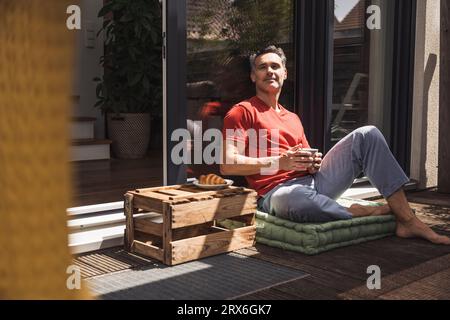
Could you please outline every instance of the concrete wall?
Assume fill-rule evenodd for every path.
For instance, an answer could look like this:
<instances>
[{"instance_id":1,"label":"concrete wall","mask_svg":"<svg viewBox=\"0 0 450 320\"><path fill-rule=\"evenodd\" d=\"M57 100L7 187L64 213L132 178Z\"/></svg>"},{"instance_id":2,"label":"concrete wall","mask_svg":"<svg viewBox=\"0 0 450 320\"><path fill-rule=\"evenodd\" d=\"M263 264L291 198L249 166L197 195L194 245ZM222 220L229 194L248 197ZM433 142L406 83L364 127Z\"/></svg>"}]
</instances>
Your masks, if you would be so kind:
<instances>
[{"instance_id":1,"label":"concrete wall","mask_svg":"<svg viewBox=\"0 0 450 320\"><path fill-rule=\"evenodd\" d=\"M77 49L75 65L74 93L75 99L73 114L75 116L95 117L97 120L95 126L95 138L104 138L104 120L99 109L93 107L96 101L96 91L95 93L96 84L91 80L95 77L101 77L103 74L103 69L99 64L99 60L103 53L103 34L96 38L94 42L94 47L87 47L85 41L86 33L91 26L96 32L102 27L103 19L96 18L98 13L103 4L103 0L80 0L82 26L80 31L77 31Z\"/></svg>"},{"instance_id":2,"label":"concrete wall","mask_svg":"<svg viewBox=\"0 0 450 320\"><path fill-rule=\"evenodd\" d=\"M416 32L416 50L413 117L412 137L411 160L411 178L418 180L420 188L425 188L437 186L438 147L439 99L439 63L440 41L440 0L418 0Z\"/></svg>"}]
</instances>

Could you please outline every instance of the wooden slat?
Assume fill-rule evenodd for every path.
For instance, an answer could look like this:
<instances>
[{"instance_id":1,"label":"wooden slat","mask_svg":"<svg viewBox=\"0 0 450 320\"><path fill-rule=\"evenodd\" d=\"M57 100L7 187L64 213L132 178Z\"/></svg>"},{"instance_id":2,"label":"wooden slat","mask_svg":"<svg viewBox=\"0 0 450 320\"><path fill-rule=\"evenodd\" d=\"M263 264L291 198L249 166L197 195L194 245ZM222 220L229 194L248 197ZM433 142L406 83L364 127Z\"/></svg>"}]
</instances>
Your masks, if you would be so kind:
<instances>
[{"instance_id":1,"label":"wooden slat","mask_svg":"<svg viewBox=\"0 0 450 320\"><path fill-rule=\"evenodd\" d=\"M158 193L164 196L166 196L166 198L168 198L167 196L180 196L193 195L193 193L191 192L185 191L178 189L168 189L166 190L160 190L153 192L152 193L152 194L157 193L158 195Z\"/></svg>"},{"instance_id":2,"label":"wooden slat","mask_svg":"<svg viewBox=\"0 0 450 320\"><path fill-rule=\"evenodd\" d=\"M132 267L132 264L126 263L113 258L105 254L93 254L92 256L103 261L116 268L117 269L127 269Z\"/></svg>"},{"instance_id":3,"label":"wooden slat","mask_svg":"<svg viewBox=\"0 0 450 320\"><path fill-rule=\"evenodd\" d=\"M155 191L148 191L150 192L140 193L138 194L147 197L157 199L163 201L169 200L168 199L168 195L159 193Z\"/></svg>"},{"instance_id":4,"label":"wooden slat","mask_svg":"<svg viewBox=\"0 0 450 320\"><path fill-rule=\"evenodd\" d=\"M396 290L402 287L406 287L411 284L421 279L428 278L437 273L450 269L450 255L446 255L441 257L430 260L410 268L405 269L387 276L383 276L381 280L383 286L378 290L368 290L366 284L356 287L354 287L350 290L341 294L340 297L347 299L375 299L383 295ZM389 255L391 253L387 252L385 253Z\"/></svg>"},{"instance_id":5,"label":"wooden slat","mask_svg":"<svg viewBox=\"0 0 450 320\"><path fill-rule=\"evenodd\" d=\"M318 283L310 277L305 277L305 278L293 281L273 287L273 289L295 296L295 300L336 300L338 291L336 289L325 286Z\"/></svg>"},{"instance_id":6,"label":"wooden slat","mask_svg":"<svg viewBox=\"0 0 450 320\"><path fill-rule=\"evenodd\" d=\"M172 240L172 208L168 204L164 204L163 209L163 239L164 259L164 263L168 265L172 265L172 248L171 244Z\"/></svg>"},{"instance_id":7,"label":"wooden slat","mask_svg":"<svg viewBox=\"0 0 450 320\"><path fill-rule=\"evenodd\" d=\"M107 254L114 259L116 259L125 263L129 264L133 268L142 266L148 263L150 261L140 256L139 256L125 250L114 251L116 252L105 253Z\"/></svg>"},{"instance_id":8,"label":"wooden slat","mask_svg":"<svg viewBox=\"0 0 450 320\"><path fill-rule=\"evenodd\" d=\"M206 200L207 201L192 202L188 204L172 205L172 227L177 228L202 223L208 222L208 221L225 219L230 217L250 214L256 212L256 197L247 195L242 195L225 198Z\"/></svg>"},{"instance_id":9,"label":"wooden slat","mask_svg":"<svg viewBox=\"0 0 450 320\"><path fill-rule=\"evenodd\" d=\"M256 226L250 226L232 230L234 231L224 231L212 234L176 241L172 242L172 264L174 265L185 262L198 259L205 257L236 250L247 247L252 246L254 242L256 230Z\"/></svg>"},{"instance_id":10,"label":"wooden slat","mask_svg":"<svg viewBox=\"0 0 450 320\"><path fill-rule=\"evenodd\" d=\"M436 188L431 188L433 189L429 189L421 191L408 193L407 196L408 201L411 202L436 206L442 206L450 208L450 196L447 194L438 193Z\"/></svg>"},{"instance_id":11,"label":"wooden slat","mask_svg":"<svg viewBox=\"0 0 450 320\"><path fill-rule=\"evenodd\" d=\"M189 192L196 193L201 192L205 192L205 190L201 189L196 186L192 184L185 184L179 189Z\"/></svg>"},{"instance_id":12,"label":"wooden slat","mask_svg":"<svg viewBox=\"0 0 450 320\"><path fill-rule=\"evenodd\" d=\"M256 301L269 300L297 300L298 298L297 296L286 293L280 291L275 288L271 288L259 291L242 296L239 297L235 300L252 300Z\"/></svg>"},{"instance_id":13,"label":"wooden slat","mask_svg":"<svg viewBox=\"0 0 450 320\"><path fill-rule=\"evenodd\" d=\"M79 260L92 266L95 266L96 268L101 270L107 273L114 272L125 268L118 268L106 261L92 255L85 255L87 256L80 257Z\"/></svg>"},{"instance_id":14,"label":"wooden slat","mask_svg":"<svg viewBox=\"0 0 450 320\"><path fill-rule=\"evenodd\" d=\"M161 216L159 217L136 217L134 220L135 230L138 231L155 235L162 237L163 233L163 217Z\"/></svg>"},{"instance_id":15,"label":"wooden slat","mask_svg":"<svg viewBox=\"0 0 450 320\"><path fill-rule=\"evenodd\" d=\"M141 232L136 230L135 233L135 240L137 240L143 243L151 245L163 249L162 241L162 237L155 235Z\"/></svg>"},{"instance_id":16,"label":"wooden slat","mask_svg":"<svg viewBox=\"0 0 450 320\"><path fill-rule=\"evenodd\" d=\"M135 197L131 194L127 193L125 196L124 207L124 211L126 219L126 226L125 230L124 243L127 250L131 250L131 246L133 242L134 238L134 221L133 216L136 211L137 213L137 209L134 208L133 201L133 197Z\"/></svg>"},{"instance_id":17,"label":"wooden slat","mask_svg":"<svg viewBox=\"0 0 450 320\"><path fill-rule=\"evenodd\" d=\"M94 267L87 263L79 261L78 259L74 259L73 262L74 265L78 266L81 270L81 274L83 278L86 278L95 276L99 275L104 274L104 271L100 270L99 269Z\"/></svg>"},{"instance_id":18,"label":"wooden slat","mask_svg":"<svg viewBox=\"0 0 450 320\"><path fill-rule=\"evenodd\" d=\"M156 259L160 261L163 261L163 251L162 249L155 246L150 245L137 240L136 239L133 243L132 248L133 252L149 257Z\"/></svg>"},{"instance_id":19,"label":"wooden slat","mask_svg":"<svg viewBox=\"0 0 450 320\"><path fill-rule=\"evenodd\" d=\"M135 208L139 208L148 211L153 212L162 213L163 207L163 201L146 197L141 195L135 194L133 199Z\"/></svg>"},{"instance_id":20,"label":"wooden slat","mask_svg":"<svg viewBox=\"0 0 450 320\"><path fill-rule=\"evenodd\" d=\"M211 229L212 226L213 228L214 222L212 221L207 223L196 225L186 227L175 229L173 231L173 241L179 240L182 239L194 237L202 235L208 234Z\"/></svg>"},{"instance_id":21,"label":"wooden slat","mask_svg":"<svg viewBox=\"0 0 450 320\"><path fill-rule=\"evenodd\" d=\"M171 186L163 186L147 188L136 189L135 192L138 193L145 193L153 191L164 190L174 189L178 189L182 187L182 185L173 185Z\"/></svg>"},{"instance_id":22,"label":"wooden slat","mask_svg":"<svg viewBox=\"0 0 450 320\"><path fill-rule=\"evenodd\" d=\"M203 190L202 192L193 193L192 195L182 195L170 197L169 199L172 200L188 199L203 198L210 196L221 197L219 196L226 195L235 195L241 193L246 193L253 194L257 195L256 194L253 190L242 188L244 187L230 187L225 189L219 190L215 190L207 191Z\"/></svg>"},{"instance_id":23,"label":"wooden slat","mask_svg":"<svg viewBox=\"0 0 450 320\"><path fill-rule=\"evenodd\" d=\"M443 300L448 300L450 296L450 268L428 277L421 279L401 288L394 290L380 296L381 299L398 300L428 299Z\"/></svg>"}]
</instances>

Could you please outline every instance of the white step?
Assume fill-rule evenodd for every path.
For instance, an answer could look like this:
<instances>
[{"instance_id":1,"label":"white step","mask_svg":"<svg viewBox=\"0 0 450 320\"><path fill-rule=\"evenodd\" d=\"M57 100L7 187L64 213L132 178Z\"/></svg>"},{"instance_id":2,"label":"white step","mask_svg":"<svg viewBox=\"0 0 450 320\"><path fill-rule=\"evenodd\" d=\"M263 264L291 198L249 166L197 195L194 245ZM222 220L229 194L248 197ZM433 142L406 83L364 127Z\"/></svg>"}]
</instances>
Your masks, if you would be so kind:
<instances>
[{"instance_id":1,"label":"white step","mask_svg":"<svg viewBox=\"0 0 450 320\"><path fill-rule=\"evenodd\" d=\"M120 212L112 213L101 215L103 214L94 214L83 216L82 218L74 219L68 221L68 225L70 232L80 232L89 231L94 229L98 229L98 227L108 226L108 227L112 226L125 225L125 216L123 211ZM147 219L151 219L154 223L162 223L162 215L157 213L141 213L139 214L135 214L133 218L139 219L143 218Z\"/></svg>"},{"instance_id":2,"label":"white step","mask_svg":"<svg viewBox=\"0 0 450 320\"><path fill-rule=\"evenodd\" d=\"M70 220L68 222L68 227L71 232L78 232L90 230L100 226L110 225L112 226L121 225L125 225L125 217L123 211L118 213L114 213L105 215L101 215L95 214L93 216L89 216L81 218Z\"/></svg>"},{"instance_id":3,"label":"white step","mask_svg":"<svg viewBox=\"0 0 450 320\"><path fill-rule=\"evenodd\" d=\"M102 213L107 214L111 212L112 211L121 211L123 212L124 205L124 201L116 201L118 202L105 203L90 205L75 207L69 208L66 210L70 218L77 216L91 214L96 214L98 215Z\"/></svg>"},{"instance_id":4,"label":"white step","mask_svg":"<svg viewBox=\"0 0 450 320\"><path fill-rule=\"evenodd\" d=\"M73 119L72 117L71 128L71 138L75 140L78 139L94 139L94 125L96 120L95 118L87 117L74 117Z\"/></svg>"},{"instance_id":5,"label":"white step","mask_svg":"<svg viewBox=\"0 0 450 320\"><path fill-rule=\"evenodd\" d=\"M113 142L110 140L83 139L73 141L71 148L71 161L75 161L96 160L110 159L110 144Z\"/></svg>"},{"instance_id":6,"label":"white step","mask_svg":"<svg viewBox=\"0 0 450 320\"><path fill-rule=\"evenodd\" d=\"M125 225L120 225L118 226L108 226L97 229L81 232L73 233L69 234L69 248L72 254L76 254L93 251L101 249L109 248L123 245L123 241Z\"/></svg>"}]
</instances>

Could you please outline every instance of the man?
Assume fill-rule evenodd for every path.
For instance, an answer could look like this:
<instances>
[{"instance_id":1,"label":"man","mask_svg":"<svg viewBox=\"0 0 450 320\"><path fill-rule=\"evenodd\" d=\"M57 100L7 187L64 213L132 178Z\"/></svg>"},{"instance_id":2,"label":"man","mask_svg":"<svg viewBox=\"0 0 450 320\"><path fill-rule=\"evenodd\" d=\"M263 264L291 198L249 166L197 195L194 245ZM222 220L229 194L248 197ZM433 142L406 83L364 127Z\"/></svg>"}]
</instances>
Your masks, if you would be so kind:
<instances>
[{"instance_id":1,"label":"man","mask_svg":"<svg viewBox=\"0 0 450 320\"><path fill-rule=\"evenodd\" d=\"M312 153L301 149L310 147L305 135L301 122L297 115L287 110L278 102L284 81L287 77L286 58L282 49L274 46L269 46L250 57L251 69L251 80L255 83L256 96L237 104L229 111L224 119L224 162L220 168L222 174L245 176L251 188L255 189L259 196L258 205L260 209L282 218L298 222L323 222L362 216L394 214L397 220L396 236L405 238L420 237L438 244L450 244L448 237L437 234L415 216L410 208L402 187L409 180L391 153L383 136L373 125L360 128L351 133L334 146L323 159L321 153ZM334 201L341 196L344 191L350 187L355 178L362 172L366 175L384 197L388 204L380 207L368 207L357 205L346 208ZM256 132L257 139L250 139L249 131ZM268 174L266 169L275 167L279 169ZM251 152L252 147L257 149L257 156ZM266 149L261 141L268 141ZM250 141L259 141L256 145Z\"/></svg>"}]
</instances>

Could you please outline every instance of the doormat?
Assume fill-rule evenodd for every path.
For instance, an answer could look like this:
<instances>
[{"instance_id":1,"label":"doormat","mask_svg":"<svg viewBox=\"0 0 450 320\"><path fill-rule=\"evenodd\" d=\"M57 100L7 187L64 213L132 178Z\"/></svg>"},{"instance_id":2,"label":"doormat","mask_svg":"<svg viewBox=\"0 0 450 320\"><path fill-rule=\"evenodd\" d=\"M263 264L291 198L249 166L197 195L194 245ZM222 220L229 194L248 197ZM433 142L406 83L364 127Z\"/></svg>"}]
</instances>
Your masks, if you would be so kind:
<instances>
[{"instance_id":1,"label":"doormat","mask_svg":"<svg viewBox=\"0 0 450 320\"><path fill-rule=\"evenodd\" d=\"M218 300L234 299L281 284L300 279L308 275L298 270L269 262L233 253L229 253L203 259L171 267L160 264L100 276L92 278L86 280L92 292L101 299L108 300Z\"/></svg>"}]
</instances>

